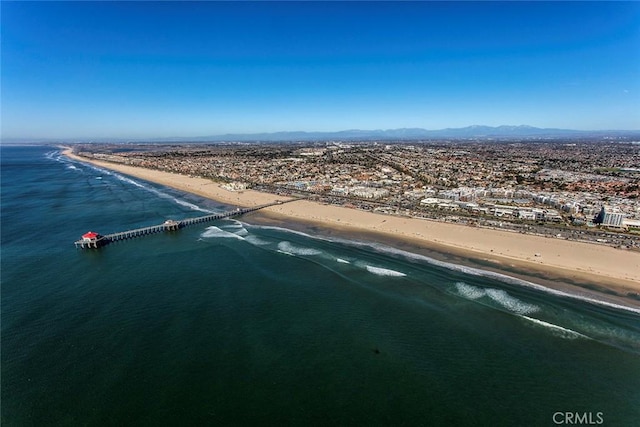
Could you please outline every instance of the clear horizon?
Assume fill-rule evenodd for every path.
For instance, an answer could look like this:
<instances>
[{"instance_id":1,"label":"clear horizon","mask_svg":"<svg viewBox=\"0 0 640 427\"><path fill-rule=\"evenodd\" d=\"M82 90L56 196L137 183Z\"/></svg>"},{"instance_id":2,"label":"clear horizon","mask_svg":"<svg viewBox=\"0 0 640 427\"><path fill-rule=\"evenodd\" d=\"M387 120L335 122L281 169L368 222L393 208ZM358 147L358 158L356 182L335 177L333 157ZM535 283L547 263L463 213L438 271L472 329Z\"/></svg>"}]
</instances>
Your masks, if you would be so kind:
<instances>
[{"instance_id":1,"label":"clear horizon","mask_svg":"<svg viewBox=\"0 0 640 427\"><path fill-rule=\"evenodd\" d=\"M2 139L39 138L159 138L300 131L309 132L336 132L349 129L456 128L477 124L490 126L515 125L582 130L640 130L640 2L346 2L70 2L2 2Z\"/></svg>"}]
</instances>

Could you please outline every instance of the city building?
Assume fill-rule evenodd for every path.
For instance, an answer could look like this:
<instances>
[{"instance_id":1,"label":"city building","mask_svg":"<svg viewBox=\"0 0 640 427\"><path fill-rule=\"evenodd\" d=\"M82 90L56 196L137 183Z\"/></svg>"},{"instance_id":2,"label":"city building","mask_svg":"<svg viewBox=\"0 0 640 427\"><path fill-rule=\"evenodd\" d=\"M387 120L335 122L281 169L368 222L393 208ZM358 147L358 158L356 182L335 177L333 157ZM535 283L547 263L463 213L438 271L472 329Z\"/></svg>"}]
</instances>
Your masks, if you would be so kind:
<instances>
[{"instance_id":1,"label":"city building","mask_svg":"<svg viewBox=\"0 0 640 427\"><path fill-rule=\"evenodd\" d=\"M600 212L594 221L597 224L608 227L623 228L625 224L623 224L625 216L623 213L610 211L603 205Z\"/></svg>"}]
</instances>

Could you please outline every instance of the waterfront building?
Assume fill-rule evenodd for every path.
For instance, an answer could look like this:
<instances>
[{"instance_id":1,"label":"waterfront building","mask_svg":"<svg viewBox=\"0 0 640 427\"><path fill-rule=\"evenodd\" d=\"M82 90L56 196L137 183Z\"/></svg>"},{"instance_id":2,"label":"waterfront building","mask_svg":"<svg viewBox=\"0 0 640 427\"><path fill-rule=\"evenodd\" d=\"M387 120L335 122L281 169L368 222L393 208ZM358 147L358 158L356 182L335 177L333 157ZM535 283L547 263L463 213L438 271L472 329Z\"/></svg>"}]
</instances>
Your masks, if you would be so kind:
<instances>
[{"instance_id":1,"label":"waterfront building","mask_svg":"<svg viewBox=\"0 0 640 427\"><path fill-rule=\"evenodd\" d=\"M102 245L105 241L104 236L100 235L101 234L94 232L90 231L82 235L82 239L75 243L77 247L88 248L97 248Z\"/></svg>"},{"instance_id":2,"label":"waterfront building","mask_svg":"<svg viewBox=\"0 0 640 427\"><path fill-rule=\"evenodd\" d=\"M619 212L609 211L604 205L600 212L594 221L597 224L601 224L602 226L618 228L623 228L625 224L623 224L625 216L623 213Z\"/></svg>"}]
</instances>

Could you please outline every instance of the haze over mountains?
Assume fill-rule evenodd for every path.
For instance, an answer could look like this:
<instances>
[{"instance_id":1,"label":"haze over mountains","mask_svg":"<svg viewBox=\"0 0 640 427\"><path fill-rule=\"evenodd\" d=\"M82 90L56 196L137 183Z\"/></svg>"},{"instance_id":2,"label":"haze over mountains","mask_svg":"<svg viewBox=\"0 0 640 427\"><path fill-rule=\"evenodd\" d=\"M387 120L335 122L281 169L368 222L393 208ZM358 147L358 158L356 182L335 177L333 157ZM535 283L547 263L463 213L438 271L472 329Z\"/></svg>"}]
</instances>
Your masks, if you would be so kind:
<instances>
[{"instance_id":1,"label":"haze over mountains","mask_svg":"<svg viewBox=\"0 0 640 427\"><path fill-rule=\"evenodd\" d=\"M430 130L422 128L409 128L366 130L355 129L332 132L319 132L289 131L265 133L230 134L195 137L179 137L155 138L154 141L195 141L199 142L210 141L216 142L229 141L307 141L330 140L402 140L446 138L455 139L478 138L568 138L618 136L640 136L640 131L611 130L593 131L586 131L550 128L540 128L524 125L514 126L504 125L495 127L480 125L474 125L460 128L448 128L437 130Z\"/></svg>"},{"instance_id":2,"label":"haze over mountains","mask_svg":"<svg viewBox=\"0 0 640 427\"><path fill-rule=\"evenodd\" d=\"M4 143L21 142L132 142L240 142L263 141L267 142L286 141L356 140L405 140L428 139L529 139L582 138L626 137L640 138L640 130L593 130L589 131L552 128L541 128L524 125L513 126L505 125L495 127L480 125L472 125L467 127L432 130L421 128L409 128L366 130L355 129L332 132L287 131L267 133L245 133L187 137L181 136L142 138L114 138L102 137L70 138L66 140L61 138L37 139L22 138L12 139L3 139Z\"/></svg>"}]
</instances>

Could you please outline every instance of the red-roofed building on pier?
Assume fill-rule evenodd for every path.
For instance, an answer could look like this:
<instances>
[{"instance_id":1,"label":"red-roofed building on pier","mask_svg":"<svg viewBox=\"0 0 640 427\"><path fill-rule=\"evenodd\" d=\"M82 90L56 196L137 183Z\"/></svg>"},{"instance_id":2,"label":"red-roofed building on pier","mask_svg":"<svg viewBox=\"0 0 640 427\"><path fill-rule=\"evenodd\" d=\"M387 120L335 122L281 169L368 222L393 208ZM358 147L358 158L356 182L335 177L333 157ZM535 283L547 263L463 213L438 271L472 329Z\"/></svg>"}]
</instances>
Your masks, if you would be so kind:
<instances>
[{"instance_id":1,"label":"red-roofed building on pier","mask_svg":"<svg viewBox=\"0 0 640 427\"><path fill-rule=\"evenodd\" d=\"M82 239L74 243L78 247L85 248L97 248L106 242L104 236L100 235L101 234L94 232L90 231L82 235Z\"/></svg>"}]
</instances>

